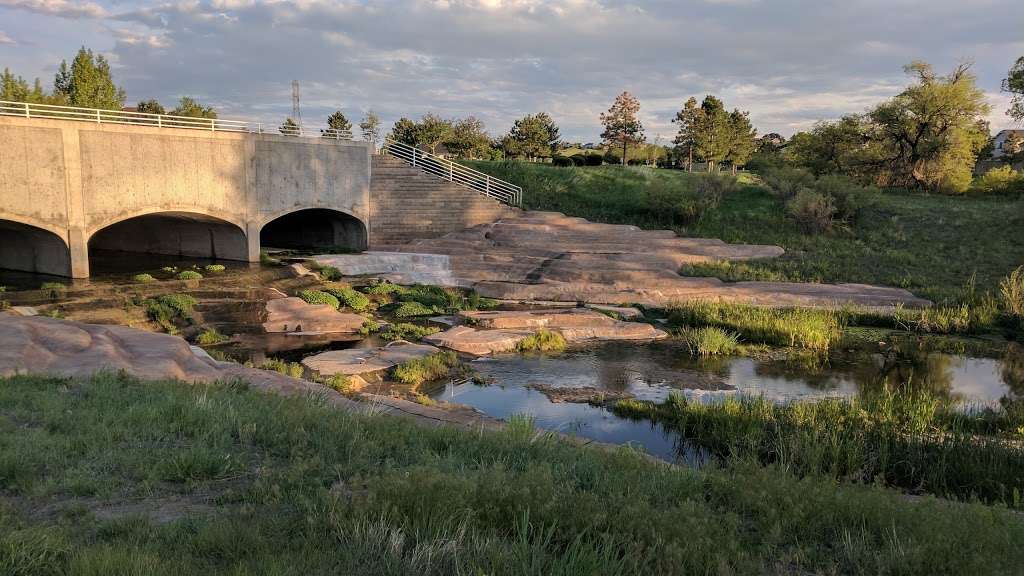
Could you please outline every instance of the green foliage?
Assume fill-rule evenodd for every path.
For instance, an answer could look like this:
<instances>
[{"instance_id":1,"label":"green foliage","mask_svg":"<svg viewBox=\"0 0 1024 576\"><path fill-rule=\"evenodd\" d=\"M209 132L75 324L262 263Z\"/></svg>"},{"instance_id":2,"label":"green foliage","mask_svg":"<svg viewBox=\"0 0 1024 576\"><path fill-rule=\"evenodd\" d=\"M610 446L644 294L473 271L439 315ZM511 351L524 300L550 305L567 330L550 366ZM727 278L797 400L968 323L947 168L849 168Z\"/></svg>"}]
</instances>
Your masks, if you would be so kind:
<instances>
[{"instance_id":1,"label":"green foliage","mask_svg":"<svg viewBox=\"0 0 1024 576\"><path fill-rule=\"evenodd\" d=\"M196 271L192 270L183 270L176 275L179 280L198 280L203 278L202 274Z\"/></svg>"},{"instance_id":2,"label":"green foliage","mask_svg":"<svg viewBox=\"0 0 1024 576\"><path fill-rule=\"evenodd\" d=\"M737 304L698 301L677 304L668 308L669 324L676 327L713 327L731 331L747 342L793 347L816 351L826 351L839 340L842 334L843 321L839 313L831 310L766 308Z\"/></svg>"},{"instance_id":3,"label":"green foliage","mask_svg":"<svg viewBox=\"0 0 1024 576\"><path fill-rule=\"evenodd\" d=\"M192 319L192 313L197 301L188 294L168 294L148 299L143 302L148 317L170 333L176 333L175 320L189 321Z\"/></svg>"},{"instance_id":4,"label":"green foliage","mask_svg":"<svg viewBox=\"0 0 1024 576\"><path fill-rule=\"evenodd\" d=\"M301 379L304 374L304 367L299 362L287 362L283 360L275 358L269 358L260 364L259 368L265 370L277 372L292 378Z\"/></svg>"},{"instance_id":5,"label":"green foliage","mask_svg":"<svg viewBox=\"0 0 1024 576\"><path fill-rule=\"evenodd\" d=\"M67 290L67 286L60 282L55 282L51 281L42 283L39 288L42 291L48 292L51 298L58 298Z\"/></svg>"},{"instance_id":6,"label":"green foliage","mask_svg":"<svg viewBox=\"0 0 1024 576\"><path fill-rule=\"evenodd\" d=\"M878 483L899 488L966 500L977 499L1020 507L1019 493L1024 489L1024 461L1020 457L1020 448L995 437L979 436L979 432L1000 428L1012 429L1023 423L1019 412L959 411L951 401L907 385L896 388L887 386L851 400L835 399L778 404L760 397L731 398L719 403L690 402L676 393L660 406L629 401L615 405L615 411L623 416L650 418L680 431L685 438L723 461L753 459L764 465L778 465L800 477L826 475L848 482Z\"/></svg>"},{"instance_id":7,"label":"green foliage","mask_svg":"<svg viewBox=\"0 0 1024 576\"><path fill-rule=\"evenodd\" d=\"M136 106L136 111L140 113L147 114L165 115L167 113L163 105L154 99L144 101L140 101Z\"/></svg>"},{"instance_id":8,"label":"green foliage","mask_svg":"<svg viewBox=\"0 0 1024 576\"><path fill-rule=\"evenodd\" d=\"M353 384L351 377L345 374L338 373L321 380L323 384L339 392L344 393L348 392L352 390Z\"/></svg>"},{"instance_id":9,"label":"green foliage","mask_svg":"<svg viewBox=\"0 0 1024 576\"><path fill-rule=\"evenodd\" d=\"M802 168L784 167L780 167L769 170L761 176L770 189L782 199L789 199L794 197L801 190L814 187L815 179L813 174Z\"/></svg>"},{"instance_id":10,"label":"green foliage","mask_svg":"<svg viewBox=\"0 0 1024 576\"><path fill-rule=\"evenodd\" d=\"M428 326L421 326L410 323L399 323L390 325L380 335L384 340L391 341L401 340L412 341L418 341L427 336L439 332L440 328Z\"/></svg>"},{"instance_id":11,"label":"green foliage","mask_svg":"<svg viewBox=\"0 0 1024 576\"><path fill-rule=\"evenodd\" d=\"M69 68L66 61L62 61L54 81L54 92L62 96L70 106L116 110L122 110L126 98L124 90L114 84L109 64L102 54L96 54L82 46Z\"/></svg>"},{"instance_id":12,"label":"green foliage","mask_svg":"<svg viewBox=\"0 0 1024 576\"><path fill-rule=\"evenodd\" d=\"M999 288L1003 309L1010 315L1024 322L1024 266L1019 266L1000 282Z\"/></svg>"},{"instance_id":13,"label":"green foliage","mask_svg":"<svg viewBox=\"0 0 1024 576\"><path fill-rule=\"evenodd\" d=\"M7 505L0 516L0 574L241 574L303 572L313 574L608 574L639 575L800 573L805 574L1013 574L1024 562L1024 523L1015 512L969 503L954 505L927 497L914 499L874 485L853 485L811 475L799 479L780 466L761 467L740 461L697 469L655 463L630 449L609 450L563 443L522 417L511 418L505 430L469 430L351 412L299 395L286 398L236 386L148 382L106 374L89 380L20 376L0 382L1 429L0 472L7 500L103 502L104 518L67 505L52 518ZM164 503L198 495L207 503L200 514L177 515ZM159 521L113 511L123 504L127 511L160 509Z\"/></svg>"},{"instance_id":14,"label":"green foliage","mask_svg":"<svg viewBox=\"0 0 1024 576\"><path fill-rule=\"evenodd\" d=\"M519 341L516 346L517 351L523 352L532 351L548 352L561 351L565 350L567 343L561 333L545 329L541 329L536 333Z\"/></svg>"},{"instance_id":15,"label":"green foliage","mask_svg":"<svg viewBox=\"0 0 1024 576\"><path fill-rule=\"evenodd\" d=\"M604 127L601 137L604 142L610 147L622 150L622 159L628 158L628 146L643 143L645 139L643 125L638 117L640 105L638 100L628 92L623 91L615 100L607 112L601 114L600 119Z\"/></svg>"},{"instance_id":16,"label":"green foliage","mask_svg":"<svg viewBox=\"0 0 1024 576\"><path fill-rule=\"evenodd\" d=\"M20 76L15 76L9 69L5 68L0 76L0 99L9 101L59 105L66 104L66 98L61 94L49 94L43 88L40 80L36 78L31 88L25 79Z\"/></svg>"},{"instance_id":17,"label":"green foliage","mask_svg":"<svg viewBox=\"0 0 1024 576\"><path fill-rule=\"evenodd\" d=\"M448 152L458 158L490 158L491 140L482 121L472 116L457 120L453 123L451 131L444 143Z\"/></svg>"},{"instance_id":18,"label":"green foliage","mask_svg":"<svg viewBox=\"0 0 1024 576\"><path fill-rule=\"evenodd\" d=\"M315 290L303 290L298 295L301 299L310 304L326 304L336 309L340 307L340 303L337 297L334 295L325 291Z\"/></svg>"},{"instance_id":19,"label":"green foliage","mask_svg":"<svg viewBox=\"0 0 1024 576\"><path fill-rule=\"evenodd\" d=\"M552 165L560 167L572 167L576 165L569 157L559 155L555 155L552 159Z\"/></svg>"},{"instance_id":20,"label":"green foliage","mask_svg":"<svg viewBox=\"0 0 1024 576\"><path fill-rule=\"evenodd\" d=\"M343 305L357 312L365 310L369 306L370 302L368 298L363 294L349 287L328 287L323 291L335 297L339 303L339 307Z\"/></svg>"},{"instance_id":21,"label":"green foliage","mask_svg":"<svg viewBox=\"0 0 1024 576\"><path fill-rule=\"evenodd\" d=\"M1011 67L1002 85L1003 90L1012 94L1011 106L1006 113L1019 122L1024 121L1024 56L1020 56Z\"/></svg>"},{"instance_id":22,"label":"green foliage","mask_svg":"<svg viewBox=\"0 0 1024 576\"><path fill-rule=\"evenodd\" d=\"M219 273L223 273L226 269L224 265L218 264L209 264L204 267L204 270L208 273L218 274Z\"/></svg>"},{"instance_id":23,"label":"green foliage","mask_svg":"<svg viewBox=\"0 0 1024 576\"><path fill-rule=\"evenodd\" d=\"M180 99L178 105L170 111L170 115L194 118L211 119L217 119L217 113L212 107L204 106L191 97L184 96Z\"/></svg>"},{"instance_id":24,"label":"green foliage","mask_svg":"<svg viewBox=\"0 0 1024 576\"><path fill-rule=\"evenodd\" d=\"M301 127L295 120L288 116L278 129L282 135L291 136L299 136L301 133Z\"/></svg>"},{"instance_id":25,"label":"green foliage","mask_svg":"<svg viewBox=\"0 0 1024 576\"><path fill-rule=\"evenodd\" d=\"M739 343L737 334L715 327L704 327L700 328L683 328L677 331L677 336L685 342L692 355L703 356L726 355L732 354L737 350Z\"/></svg>"},{"instance_id":26,"label":"green foliage","mask_svg":"<svg viewBox=\"0 0 1024 576\"><path fill-rule=\"evenodd\" d=\"M394 315L399 318L403 318L424 316L428 316L436 314L436 310L421 303L416 301L409 301L403 302L394 310Z\"/></svg>"},{"instance_id":27,"label":"green foliage","mask_svg":"<svg viewBox=\"0 0 1024 576\"><path fill-rule=\"evenodd\" d=\"M370 142L376 148L380 140L381 122L379 117L373 110L368 110L364 118L359 125L364 141Z\"/></svg>"},{"instance_id":28,"label":"green foliage","mask_svg":"<svg viewBox=\"0 0 1024 576\"><path fill-rule=\"evenodd\" d=\"M1011 194L1024 193L1024 174L1014 170L1010 165L1005 165L989 170L977 178L971 186L971 191L984 194Z\"/></svg>"},{"instance_id":29,"label":"green foliage","mask_svg":"<svg viewBox=\"0 0 1024 576\"><path fill-rule=\"evenodd\" d=\"M833 220L837 210L831 197L811 189L806 188L797 192L795 196L788 201L786 205L787 214L795 220L798 225L806 234L819 234L827 231L832 228Z\"/></svg>"},{"instance_id":30,"label":"green foliage","mask_svg":"<svg viewBox=\"0 0 1024 576\"><path fill-rule=\"evenodd\" d=\"M279 259L269 256L266 252L260 251L260 264L266 266L279 266L283 264Z\"/></svg>"},{"instance_id":31,"label":"green foliage","mask_svg":"<svg viewBox=\"0 0 1024 576\"><path fill-rule=\"evenodd\" d=\"M359 330L359 334L366 336L379 331L382 328L379 322L372 318L367 318L363 323Z\"/></svg>"},{"instance_id":32,"label":"green foliage","mask_svg":"<svg viewBox=\"0 0 1024 576\"><path fill-rule=\"evenodd\" d=\"M132 279L134 282L141 283L147 283L154 282L156 279L151 275L147 273L141 273L133 276Z\"/></svg>"},{"instance_id":33,"label":"green foliage","mask_svg":"<svg viewBox=\"0 0 1024 576\"><path fill-rule=\"evenodd\" d=\"M506 158L524 158L530 160L546 159L553 156L560 138L559 130L553 119L547 113L528 114L522 118L515 120L508 134L502 138L501 145Z\"/></svg>"},{"instance_id":34,"label":"green foliage","mask_svg":"<svg viewBox=\"0 0 1024 576\"><path fill-rule=\"evenodd\" d=\"M210 346L220 344L227 341L228 337L222 334L215 328L206 328L196 337L196 343L201 346Z\"/></svg>"},{"instance_id":35,"label":"green foliage","mask_svg":"<svg viewBox=\"0 0 1024 576\"><path fill-rule=\"evenodd\" d=\"M391 283L386 281L379 281L363 288L363 290L366 294L377 295L385 295L394 293L399 291L403 288L400 285Z\"/></svg>"},{"instance_id":36,"label":"green foliage","mask_svg":"<svg viewBox=\"0 0 1024 576\"><path fill-rule=\"evenodd\" d=\"M427 382L438 380L451 374L453 368L459 365L458 357L454 352L445 350L428 356L408 360L394 367L391 373L395 380L403 384L410 385L415 389Z\"/></svg>"},{"instance_id":37,"label":"green foliage","mask_svg":"<svg viewBox=\"0 0 1024 576\"><path fill-rule=\"evenodd\" d=\"M352 128L352 124L346 117L342 111L338 110L328 116L327 121L328 130L329 129L340 132L350 132Z\"/></svg>"}]
</instances>

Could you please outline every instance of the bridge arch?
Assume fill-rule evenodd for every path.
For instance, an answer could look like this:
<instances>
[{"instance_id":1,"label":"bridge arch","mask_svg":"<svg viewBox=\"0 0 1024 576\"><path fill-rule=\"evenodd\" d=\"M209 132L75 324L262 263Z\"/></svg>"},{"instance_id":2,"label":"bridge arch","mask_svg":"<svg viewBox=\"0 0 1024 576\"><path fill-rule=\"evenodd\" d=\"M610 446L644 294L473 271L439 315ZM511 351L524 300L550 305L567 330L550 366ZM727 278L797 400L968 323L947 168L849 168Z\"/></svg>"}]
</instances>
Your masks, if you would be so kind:
<instances>
[{"instance_id":1,"label":"bridge arch","mask_svg":"<svg viewBox=\"0 0 1024 576\"><path fill-rule=\"evenodd\" d=\"M248 261L248 245L244 227L222 216L193 211L175 210L163 210L123 215L94 226L89 235L88 246L90 260L101 253L120 252L146 253L172 256L235 260Z\"/></svg>"},{"instance_id":2,"label":"bridge arch","mask_svg":"<svg viewBox=\"0 0 1024 576\"><path fill-rule=\"evenodd\" d=\"M61 276L71 276L71 255L66 239L66 231L59 231L50 226L35 222L30 223L21 218L15 219L0 213L0 268Z\"/></svg>"},{"instance_id":3,"label":"bridge arch","mask_svg":"<svg viewBox=\"0 0 1024 576\"><path fill-rule=\"evenodd\" d=\"M343 248L353 251L361 251L366 249L368 244L368 231L364 222L351 214L338 210L323 208L306 208L280 213L267 218L260 227L260 247L306 249Z\"/></svg>"}]
</instances>

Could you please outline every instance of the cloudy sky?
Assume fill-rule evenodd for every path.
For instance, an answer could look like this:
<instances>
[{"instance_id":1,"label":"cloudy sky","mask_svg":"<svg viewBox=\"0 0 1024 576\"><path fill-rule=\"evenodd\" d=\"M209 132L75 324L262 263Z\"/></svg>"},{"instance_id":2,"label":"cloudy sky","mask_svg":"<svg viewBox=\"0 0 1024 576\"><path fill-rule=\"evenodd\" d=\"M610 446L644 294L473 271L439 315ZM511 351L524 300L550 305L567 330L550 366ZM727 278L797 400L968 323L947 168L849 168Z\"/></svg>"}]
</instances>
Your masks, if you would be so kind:
<instances>
[{"instance_id":1,"label":"cloudy sky","mask_svg":"<svg viewBox=\"0 0 1024 576\"><path fill-rule=\"evenodd\" d=\"M942 70L968 59L993 106L992 129L1011 126L999 85L1013 61L1024 54L1024 0L340 0L258 1L236 0L184 0L164 3L58 0L0 0L0 65L28 78L39 76L49 85L58 63L84 45L109 56L117 80L127 91L129 103L154 97L169 105L185 94L215 106L223 116L278 122L291 112L291 80L301 81L303 119L313 124L338 107L355 120L372 108L389 124L399 117L434 112L447 116L477 115L494 135L506 131L514 117L545 110L557 119L565 138L593 142L599 133L598 116L623 89L638 96L649 141L671 139L674 130L669 120L687 97L715 93L729 106L749 110L760 133L775 131L788 135L817 121L859 111L899 90L906 82L901 65L924 58Z\"/></svg>"}]
</instances>

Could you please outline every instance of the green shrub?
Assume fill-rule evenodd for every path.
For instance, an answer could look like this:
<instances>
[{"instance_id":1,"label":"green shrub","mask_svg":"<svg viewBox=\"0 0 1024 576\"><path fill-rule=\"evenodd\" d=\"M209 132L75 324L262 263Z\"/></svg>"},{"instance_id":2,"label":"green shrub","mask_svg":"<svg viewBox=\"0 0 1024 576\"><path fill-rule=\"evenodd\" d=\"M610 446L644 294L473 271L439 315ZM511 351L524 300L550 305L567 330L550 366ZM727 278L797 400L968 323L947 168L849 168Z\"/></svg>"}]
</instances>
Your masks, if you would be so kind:
<instances>
[{"instance_id":1,"label":"green shrub","mask_svg":"<svg viewBox=\"0 0 1024 576\"><path fill-rule=\"evenodd\" d=\"M154 282L156 279L151 275L147 273L141 273L133 276L132 279L134 282L143 283L147 283Z\"/></svg>"},{"instance_id":2,"label":"green shrub","mask_svg":"<svg viewBox=\"0 0 1024 576\"><path fill-rule=\"evenodd\" d=\"M604 164L621 165L621 156L615 152L610 150L604 154L603 159Z\"/></svg>"},{"instance_id":3,"label":"green shrub","mask_svg":"<svg viewBox=\"0 0 1024 576\"><path fill-rule=\"evenodd\" d=\"M262 265L273 266L278 266L283 264L279 259L269 256L266 252L260 251L260 262Z\"/></svg>"},{"instance_id":4,"label":"green shrub","mask_svg":"<svg viewBox=\"0 0 1024 576\"><path fill-rule=\"evenodd\" d=\"M406 301L408 302L403 302L394 310L394 315L399 318L403 318L425 316L433 315L437 313L435 309L428 307L421 303L416 301Z\"/></svg>"},{"instance_id":5,"label":"green shrub","mask_svg":"<svg viewBox=\"0 0 1024 576\"><path fill-rule=\"evenodd\" d=\"M699 356L727 355L734 353L738 347L738 337L736 333L726 331L717 327L704 327L700 328L685 328L679 331L680 338L686 342L691 354Z\"/></svg>"},{"instance_id":6,"label":"green shrub","mask_svg":"<svg viewBox=\"0 0 1024 576\"><path fill-rule=\"evenodd\" d=\"M393 370L392 375L400 383L410 385L416 388L426 382L437 380L451 374L453 368L459 364L457 355L451 351L443 351L425 357L408 360L396 366Z\"/></svg>"},{"instance_id":7,"label":"green shrub","mask_svg":"<svg viewBox=\"0 0 1024 576\"><path fill-rule=\"evenodd\" d=\"M542 329L536 333L521 340L517 344L516 349L521 352L532 351L552 352L565 350L567 344L565 338L558 332Z\"/></svg>"},{"instance_id":8,"label":"green shrub","mask_svg":"<svg viewBox=\"0 0 1024 576\"><path fill-rule=\"evenodd\" d=\"M809 188L799 190L786 204L787 213L793 218L805 233L818 234L829 230L833 226L836 208L832 198Z\"/></svg>"},{"instance_id":9,"label":"green shrub","mask_svg":"<svg viewBox=\"0 0 1024 576\"><path fill-rule=\"evenodd\" d=\"M341 279L342 275L339 269L335 267L331 266L323 266L318 269L318 272L321 278L326 281L336 281Z\"/></svg>"},{"instance_id":10,"label":"green shrub","mask_svg":"<svg viewBox=\"0 0 1024 576\"><path fill-rule=\"evenodd\" d=\"M701 213L701 206L696 195L687 190L671 186L662 182L653 182L646 188L646 202L650 217L663 221L667 224L684 225L697 221Z\"/></svg>"},{"instance_id":11,"label":"green shrub","mask_svg":"<svg viewBox=\"0 0 1024 576\"><path fill-rule=\"evenodd\" d=\"M214 345L222 343L228 340L226 336L222 334L215 328L206 328L197 336L196 341L197 344L203 346Z\"/></svg>"},{"instance_id":12,"label":"green shrub","mask_svg":"<svg viewBox=\"0 0 1024 576\"><path fill-rule=\"evenodd\" d=\"M369 319L365 320L359 330L359 334L366 336L379 331L382 328L379 322L372 318L367 318Z\"/></svg>"},{"instance_id":13,"label":"green shrub","mask_svg":"<svg viewBox=\"0 0 1024 576\"><path fill-rule=\"evenodd\" d=\"M197 301L192 297L186 294L168 294L145 300L143 305L149 318L157 323L168 332L175 333L174 320L179 319L189 322L192 318L192 313Z\"/></svg>"},{"instance_id":14,"label":"green shrub","mask_svg":"<svg viewBox=\"0 0 1024 576\"><path fill-rule=\"evenodd\" d=\"M275 358L267 358L259 367L264 370L274 371L293 378L301 379L304 374L304 367L299 363L295 362L289 363L283 360Z\"/></svg>"},{"instance_id":15,"label":"green shrub","mask_svg":"<svg viewBox=\"0 0 1024 576\"><path fill-rule=\"evenodd\" d=\"M552 158L552 165L560 167L571 167L575 165L573 161L569 157L557 155Z\"/></svg>"},{"instance_id":16,"label":"green shrub","mask_svg":"<svg viewBox=\"0 0 1024 576\"><path fill-rule=\"evenodd\" d=\"M363 311L369 306L370 302L368 298L363 294L349 287L331 288L325 288L324 291L333 296L343 305L355 311Z\"/></svg>"},{"instance_id":17,"label":"green shrub","mask_svg":"<svg viewBox=\"0 0 1024 576\"><path fill-rule=\"evenodd\" d=\"M724 195L735 192L740 187L737 178L729 174L720 173L700 174L696 180L696 191L698 195L706 204L706 208L710 208L717 207Z\"/></svg>"},{"instance_id":18,"label":"green shrub","mask_svg":"<svg viewBox=\"0 0 1024 576\"><path fill-rule=\"evenodd\" d=\"M41 284L39 289L45 291L50 291L51 293L63 291L67 289L66 285L60 282L45 282Z\"/></svg>"},{"instance_id":19,"label":"green shrub","mask_svg":"<svg viewBox=\"0 0 1024 576\"><path fill-rule=\"evenodd\" d=\"M415 324L407 323L400 323L391 325L380 334L381 338L390 341L401 340L414 341L418 341L427 336L439 332L440 328L434 327L420 326Z\"/></svg>"},{"instance_id":20,"label":"green shrub","mask_svg":"<svg viewBox=\"0 0 1024 576\"><path fill-rule=\"evenodd\" d=\"M183 270L176 275L179 280L198 280L203 278L202 274L198 272L191 270Z\"/></svg>"},{"instance_id":21,"label":"green shrub","mask_svg":"<svg viewBox=\"0 0 1024 576\"><path fill-rule=\"evenodd\" d=\"M592 152L587 152L584 157L586 166L599 166L603 164L604 160L603 156L601 154Z\"/></svg>"},{"instance_id":22,"label":"green shrub","mask_svg":"<svg viewBox=\"0 0 1024 576\"><path fill-rule=\"evenodd\" d=\"M794 198L801 190L812 187L815 180L814 176L808 171L801 168L781 167L768 170L762 177L765 182L774 193L784 199Z\"/></svg>"},{"instance_id":23,"label":"green shrub","mask_svg":"<svg viewBox=\"0 0 1024 576\"><path fill-rule=\"evenodd\" d=\"M569 157L574 166L586 166L586 160L583 154L577 153Z\"/></svg>"},{"instance_id":24,"label":"green shrub","mask_svg":"<svg viewBox=\"0 0 1024 576\"><path fill-rule=\"evenodd\" d=\"M349 392L352 388L352 378L346 374L338 373L322 379L321 382L325 385L339 392L344 393Z\"/></svg>"},{"instance_id":25,"label":"green shrub","mask_svg":"<svg viewBox=\"0 0 1024 576\"><path fill-rule=\"evenodd\" d=\"M340 303L337 297L327 292L318 290L303 290L298 295L301 299L310 304L327 304L336 309L340 307Z\"/></svg>"},{"instance_id":26,"label":"green shrub","mask_svg":"<svg viewBox=\"0 0 1024 576\"><path fill-rule=\"evenodd\" d=\"M814 184L814 190L832 199L836 217L848 222L852 222L861 210L871 205L881 192L876 188L862 186L852 179L846 176L834 174L820 177Z\"/></svg>"},{"instance_id":27,"label":"green shrub","mask_svg":"<svg viewBox=\"0 0 1024 576\"><path fill-rule=\"evenodd\" d=\"M973 192L982 193L1019 193L1024 192L1024 173L1015 171L1011 166L1007 165L989 170L977 178L969 189Z\"/></svg>"},{"instance_id":28,"label":"green shrub","mask_svg":"<svg viewBox=\"0 0 1024 576\"><path fill-rule=\"evenodd\" d=\"M367 286L362 289L364 293L374 295L387 295L403 290L400 285L385 281L379 281L381 282L376 282Z\"/></svg>"},{"instance_id":29,"label":"green shrub","mask_svg":"<svg viewBox=\"0 0 1024 576\"><path fill-rule=\"evenodd\" d=\"M220 264L209 264L204 267L204 270L209 273L221 273L225 271L225 266Z\"/></svg>"}]
</instances>

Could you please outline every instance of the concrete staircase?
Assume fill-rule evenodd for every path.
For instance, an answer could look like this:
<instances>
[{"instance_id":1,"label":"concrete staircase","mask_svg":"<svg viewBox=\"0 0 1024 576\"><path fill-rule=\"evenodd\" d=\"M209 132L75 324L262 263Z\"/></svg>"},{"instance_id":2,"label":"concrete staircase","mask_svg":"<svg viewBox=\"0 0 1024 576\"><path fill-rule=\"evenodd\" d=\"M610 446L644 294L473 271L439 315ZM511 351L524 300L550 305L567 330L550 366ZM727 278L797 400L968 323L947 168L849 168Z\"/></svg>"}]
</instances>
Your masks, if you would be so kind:
<instances>
[{"instance_id":1,"label":"concrete staircase","mask_svg":"<svg viewBox=\"0 0 1024 576\"><path fill-rule=\"evenodd\" d=\"M373 209L370 219L372 227L369 233L370 248L374 250L386 249L418 239L433 238L474 226L522 213L519 209L510 207L473 189L427 174L399 159L392 156L375 154L372 158L370 189Z\"/></svg>"}]
</instances>

